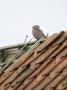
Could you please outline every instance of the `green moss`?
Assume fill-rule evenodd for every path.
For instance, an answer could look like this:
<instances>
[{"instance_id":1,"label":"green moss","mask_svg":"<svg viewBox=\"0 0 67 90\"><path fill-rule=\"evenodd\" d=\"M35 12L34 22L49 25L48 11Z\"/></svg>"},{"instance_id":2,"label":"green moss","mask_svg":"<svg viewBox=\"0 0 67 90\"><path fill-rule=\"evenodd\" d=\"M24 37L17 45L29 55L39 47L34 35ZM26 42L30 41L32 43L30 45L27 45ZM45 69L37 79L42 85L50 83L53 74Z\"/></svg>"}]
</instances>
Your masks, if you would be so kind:
<instances>
[{"instance_id":1,"label":"green moss","mask_svg":"<svg viewBox=\"0 0 67 90\"><path fill-rule=\"evenodd\" d=\"M67 87L67 81L64 83L65 87Z\"/></svg>"}]
</instances>

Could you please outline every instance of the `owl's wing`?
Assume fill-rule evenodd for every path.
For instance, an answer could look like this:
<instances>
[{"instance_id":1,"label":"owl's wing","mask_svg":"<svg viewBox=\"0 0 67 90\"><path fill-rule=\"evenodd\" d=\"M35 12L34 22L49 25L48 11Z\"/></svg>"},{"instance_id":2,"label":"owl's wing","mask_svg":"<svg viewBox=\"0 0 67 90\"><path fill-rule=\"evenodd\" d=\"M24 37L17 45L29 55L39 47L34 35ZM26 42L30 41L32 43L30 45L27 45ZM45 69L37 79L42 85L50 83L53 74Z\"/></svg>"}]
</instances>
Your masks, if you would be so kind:
<instances>
[{"instance_id":1,"label":"owl's wing","mask_svg":"<svg viewBox=\"0 0 67 90\"><path fill-rule=\"evenodd\" d=\"M42 30L39 29L39 33L43 35L44 36L45 36Z\"/></svg>"}]
</instances>

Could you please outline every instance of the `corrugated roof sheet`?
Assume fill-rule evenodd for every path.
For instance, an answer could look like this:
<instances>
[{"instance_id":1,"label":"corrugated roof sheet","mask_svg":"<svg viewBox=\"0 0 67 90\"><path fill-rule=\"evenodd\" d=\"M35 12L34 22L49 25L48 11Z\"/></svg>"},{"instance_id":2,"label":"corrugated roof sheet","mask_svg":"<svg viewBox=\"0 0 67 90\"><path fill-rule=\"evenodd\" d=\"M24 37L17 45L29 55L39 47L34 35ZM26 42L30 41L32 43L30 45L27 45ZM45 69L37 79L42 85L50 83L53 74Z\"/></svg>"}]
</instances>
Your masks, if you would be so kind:
<instances>
[{"instance_id":1,"label":"corrugated roof sheet","mask_svg":"<svg viewBox=\"0 0 67 90\"><path fill-rule=\"evenodd\" d=\"M50 36L43 40L43 42L42 42L38 45L37 46L37 47L30 50L22 55L17 59L12 62L12 64L11 64L5 68L3 68L1 73L0 74L0 89L3 90L66 90L67 88L67 30L66 32L62 31L60 33L56 33L51 36Z\"/></svg>"}]
</instances>

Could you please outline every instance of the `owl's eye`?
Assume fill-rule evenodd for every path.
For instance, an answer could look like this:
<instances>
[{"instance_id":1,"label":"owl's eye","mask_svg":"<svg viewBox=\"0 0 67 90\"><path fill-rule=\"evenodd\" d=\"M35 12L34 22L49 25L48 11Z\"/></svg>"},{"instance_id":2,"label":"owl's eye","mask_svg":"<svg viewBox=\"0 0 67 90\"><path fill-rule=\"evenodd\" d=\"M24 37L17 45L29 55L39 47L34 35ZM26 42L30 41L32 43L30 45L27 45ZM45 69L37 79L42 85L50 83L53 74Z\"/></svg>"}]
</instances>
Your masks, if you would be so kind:
<instances>
[{"instance_id":1,"label":"owl's eye","mask_svg":"<svg viewBox=\"0 0 67 90\"><path fill-rule=\"evenodd\" d=\"M33 29L36 29L36 27L33 27Z\"/></svg>"},{"instance_id":2,"label":"owl's eye","mask_svg":"<svg viewBox=\"0 0 67 90\"><path fill-rule=\"evenodd\" d=\"M36 27L39 28L39 26Z\"/></svg>"}]
</instances>

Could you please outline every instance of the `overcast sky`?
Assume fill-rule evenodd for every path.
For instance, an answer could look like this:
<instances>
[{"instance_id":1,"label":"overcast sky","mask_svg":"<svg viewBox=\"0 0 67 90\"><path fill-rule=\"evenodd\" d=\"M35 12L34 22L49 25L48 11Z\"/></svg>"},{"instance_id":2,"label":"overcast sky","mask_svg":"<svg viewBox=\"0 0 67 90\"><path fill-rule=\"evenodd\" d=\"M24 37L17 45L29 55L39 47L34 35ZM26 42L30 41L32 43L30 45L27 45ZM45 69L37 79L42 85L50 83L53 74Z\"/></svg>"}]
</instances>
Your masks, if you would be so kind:
<instances>
[{"instance_id":1,"label":"overcast sky","mask_svg":"<svg viewBox=\"0 0 67 90\"><path fill-rule=\"evenodd\" d=\"M0 47L3 46L10 45L14 44L23 43L26 35L30 36L29 37L27 41L31 39L32 37L32 26L36 24L40 25L41 28L45 34L48 33L50 35L56 32L58 32L62 30L66 30L67 28L67 0L0 0Z\"/></svg>"}]
</instances>

